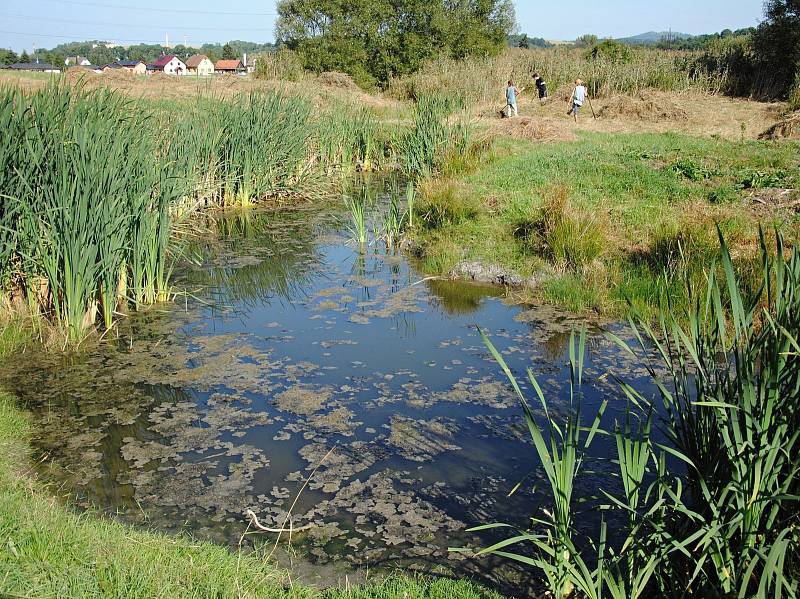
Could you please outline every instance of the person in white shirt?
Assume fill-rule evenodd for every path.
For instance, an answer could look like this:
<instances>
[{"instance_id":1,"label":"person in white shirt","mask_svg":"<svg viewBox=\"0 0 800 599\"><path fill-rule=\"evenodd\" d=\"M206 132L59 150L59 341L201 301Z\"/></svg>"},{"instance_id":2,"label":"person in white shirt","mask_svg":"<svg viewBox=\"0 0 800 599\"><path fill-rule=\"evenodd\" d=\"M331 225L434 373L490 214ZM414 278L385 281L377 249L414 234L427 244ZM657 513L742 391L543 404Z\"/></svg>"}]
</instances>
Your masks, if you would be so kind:
<instances>
[{"instance_id":1,"label":"person in white shirt","mask_svg":"<svg viewBox=\"0 0 800 599\"><path fill-rule=\"evenodd\" d=\"M588 97L588 91L580 78L575 81L575 87L572 94L571 101L571 108L568 114L572 114L574 117L576 123L577 123L579 111Z\"/></svg>"}]
</instances>

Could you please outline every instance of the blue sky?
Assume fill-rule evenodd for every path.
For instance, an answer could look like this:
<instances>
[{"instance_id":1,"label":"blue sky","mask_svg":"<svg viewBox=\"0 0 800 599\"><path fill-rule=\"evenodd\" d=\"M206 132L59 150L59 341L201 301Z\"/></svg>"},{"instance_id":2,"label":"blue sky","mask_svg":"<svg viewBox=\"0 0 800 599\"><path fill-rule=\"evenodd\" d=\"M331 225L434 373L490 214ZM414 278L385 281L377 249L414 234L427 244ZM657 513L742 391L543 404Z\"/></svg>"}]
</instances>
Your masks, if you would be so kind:
<instances>
[{"instance_id":1,"label":"blue sky","mask_svg":"<svg viewBox=\"0 0 800 599\"><path fill-rule=\"evenodd\" d=\"M153 0L32 0L24 2L0 1L0 47L10 47L16 51L31 50L33 46L49 48L66 41L107 38L121 44L162 42L167 34L171 43L186 41L191 44L239 39L262 42L273 40L276 1L272 0L175 0L168 2ZM652 30L672 30L695 34L757 25L762 13L762 0L672 0L667 2L651 0L515 0L520 31L549 39L573 39L582 33L593 33L601 37L620 37Z\"/></svg>"}]
</instances>

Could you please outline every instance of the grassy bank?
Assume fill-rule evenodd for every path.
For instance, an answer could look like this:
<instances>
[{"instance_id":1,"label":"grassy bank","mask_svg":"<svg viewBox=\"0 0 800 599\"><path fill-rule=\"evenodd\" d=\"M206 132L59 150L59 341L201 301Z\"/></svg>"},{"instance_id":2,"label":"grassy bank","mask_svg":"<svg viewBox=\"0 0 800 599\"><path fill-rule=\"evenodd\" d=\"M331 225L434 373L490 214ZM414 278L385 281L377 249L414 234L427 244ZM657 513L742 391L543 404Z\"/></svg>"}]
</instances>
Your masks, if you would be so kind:
<instances>
[{"instance_id":1,"label":"grassy bank","mask_svg":"<svg viewBox=\"0 0 800 599\"><path fill-rule=\"evenodd\" d=\"M423 266L435 275L449 272L459 261L467 259L498 264L539 280L535 294L543 300L579 310L615 315L625 312L628 299L643 312L652 313L662 293L669 293L675 302L685 300L683 280L701 277L702 268L717 249L715 223L725 232L738 263L746 264L757 255L758 222L781 225L790 243L797 241L800 225L797 215L781 209L773 188L797 188L800 157L797 144L696 138L677 134L608 134L583 132L577 140L545 144L497 137L492 151L467 174L430 180L423 184L418 205L420 227L414 232L423 249Z\"/></svg>"},{"instance_id":2,"label":"grassy bank","mask_svg":"<svg viewBox=\"0 0 800 599\"><path fill-rule=\"evenodd\" d=\"M0 393L0 542L4 548L0 555L0 595L7 597L125 597L176 597L363 598L428 598L499 599L498 595L465 581L431 580L399 576L347 590L332 589L325 592L291 585L286 573L255 555L236 555L221 546L141 531L95 515L79 515L62 506L31 473L28 419L8 395Z\"/></svg>"}]
</instances>

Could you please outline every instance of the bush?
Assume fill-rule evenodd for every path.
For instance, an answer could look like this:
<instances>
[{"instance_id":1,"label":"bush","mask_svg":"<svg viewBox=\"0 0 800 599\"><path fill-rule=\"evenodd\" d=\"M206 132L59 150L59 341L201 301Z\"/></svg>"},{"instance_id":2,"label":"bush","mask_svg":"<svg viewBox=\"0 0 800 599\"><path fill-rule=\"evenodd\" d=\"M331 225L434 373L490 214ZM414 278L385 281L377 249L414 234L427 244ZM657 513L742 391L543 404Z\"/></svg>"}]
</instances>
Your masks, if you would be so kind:
<instances>
[{"instance_id":1,"label":"bush","mask_svg":"<svg viewBox=\"0 0 800 599\"><path fill-rule=\"evenodd\" d=\"M587 54L587 58L595 60L603 58L610 60L613 63L629 63L632 57L632 52L630 47L620 42L610 39L606 39L593 47Z\"/></svg>"},{"instance_id":2,"label":"bush","mask_svg":"<svg viewBox=\"0 0 800 599\"><path fill-rule=\"evenodd\" d=\"M261 54L257 57L255 77L260 79L288 81L297 81L302 80L306 73L301 58L294 52L285 48L283 48L275 52Z\"/></svg>"},{"instance_id":3,"label":"bush","mask_svg":"<svg viewBox=\"0 0 800 599\"><path fill-rule=\"evenodd\" d=\"M790 111L800 110L800 72L798 72L788 98L788 107Z\"/></svg>"}]
</instances>

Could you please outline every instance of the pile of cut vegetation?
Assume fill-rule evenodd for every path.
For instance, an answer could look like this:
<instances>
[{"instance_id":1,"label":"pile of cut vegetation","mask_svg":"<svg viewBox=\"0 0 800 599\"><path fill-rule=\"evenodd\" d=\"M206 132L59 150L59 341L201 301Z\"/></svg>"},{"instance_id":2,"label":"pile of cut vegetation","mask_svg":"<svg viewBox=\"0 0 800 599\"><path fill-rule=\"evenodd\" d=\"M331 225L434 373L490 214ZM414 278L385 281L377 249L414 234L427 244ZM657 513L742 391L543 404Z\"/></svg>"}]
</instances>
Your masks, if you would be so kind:
<instances>
[{"instance_id":1,"label":"pile of cut vegetation","mask_svg":"<svg viewBox=\"0 0 800 599\"><path fill-rule=\"evenodd\" d=\"M570 127L565 127L564 122L556 122L539 118L523 117L504 119L498 123L495 132L500 135L505 135L515 139L548 142L576 140L576 136Z\"/></svg>"},{"instance_id":2,"label":"pile of cut vegetation","mask_svg":"<svg viewBox=\"0 0 800 599\"><path fill-rule=\"evenodd\" d=\"M332 87L345 90L360 91L360 89L351 76L345 73L334 71L328 71L318 74L318 80L323 86Z\"/></svg>"},{"instance_id":3,"label":"pile of cut vegetation","mask_svg":"<svg viewBox=\"0 0 800 599\"><path fill-rule=\"evenodd\" d=\"M759 139L800 139L800 110L788 114L772 126L759 135Z\"/></svg>"},{"instance_id":4,"label":"pile of cut vegetation","mask_svg":"<svg viewBox=\"0 0 800 599\"><path fill-rule=\"evenodd\" d=\"M634 96L628 96L624 95L611 97L603 102L598 111L599 117L632 119L651 122L676 121L687 121L689 116L687 111L676 103L669 95L641 93Z\"/></svg>"}]
</instances>

